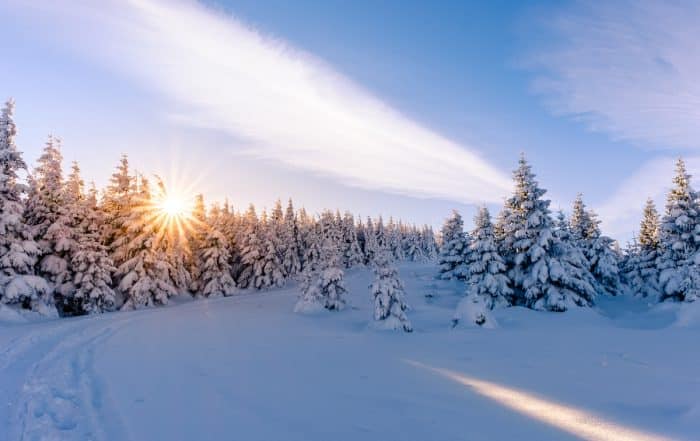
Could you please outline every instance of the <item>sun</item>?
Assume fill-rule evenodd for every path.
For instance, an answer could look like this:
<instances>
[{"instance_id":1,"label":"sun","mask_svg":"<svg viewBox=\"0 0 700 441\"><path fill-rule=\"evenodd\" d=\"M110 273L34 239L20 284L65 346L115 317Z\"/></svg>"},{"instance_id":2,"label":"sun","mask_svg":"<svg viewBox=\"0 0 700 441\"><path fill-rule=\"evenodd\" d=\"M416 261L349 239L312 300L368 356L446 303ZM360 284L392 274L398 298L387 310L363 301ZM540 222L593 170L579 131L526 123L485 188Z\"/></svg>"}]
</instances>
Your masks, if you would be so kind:
<instances>
[{"instance_id":1,"label":"sun","mask_svg":"<svg viewBox=\"0 0 700 441\"><path fill-rule=\"evenodd\" d=\"M158 205L159 210L164 214L169 217L179 218L188 217L191 211L191 208L184 198L176 195L167 195Z\"/></svg>"},{"instance_id":2,"label":"sun","mask_svg":"<svg viewBox=\"0 0 700 441\"><path fill-rule=\"evenodd\" d=\"M156 241L167 240L171 244L176 243L187 246L187 237L198 227L199 222L193 215L193 198L185 197L184 193L180 193L172 190L166 191L165 186L161 184L159 190L145 207L148 224L152 225L157 232L157 237Z\"/></svg>"}]
</instances>

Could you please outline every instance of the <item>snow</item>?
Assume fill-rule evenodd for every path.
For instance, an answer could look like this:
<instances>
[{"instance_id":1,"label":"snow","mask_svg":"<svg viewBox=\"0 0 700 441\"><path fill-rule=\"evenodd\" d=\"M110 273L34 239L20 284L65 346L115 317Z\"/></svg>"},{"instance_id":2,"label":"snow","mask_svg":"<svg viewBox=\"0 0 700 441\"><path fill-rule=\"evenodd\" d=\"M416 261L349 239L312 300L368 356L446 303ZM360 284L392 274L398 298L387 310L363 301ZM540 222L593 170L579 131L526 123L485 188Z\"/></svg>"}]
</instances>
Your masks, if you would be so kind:
<instances>
[{"instance_id":1,"label":"snow","mask_svg":"<svg viewBox=\"0 0 700 441\"><path fill-rule=\"evenodd\" d=\"M591 439L696 439L700 429L700 354L697 350L699 312L697 304L650 304L628 296L602 297L595 308L572 308L563 314L516 307L490 311L499 326L492 329L451 327L452 316L465 291L463 282L435 280L435 264L405 263L397 265L404 285L414 333L375 331L370 325L374 306L368 287L373 277L369 269L349 269L345 275L348 309L309 315L292 313L299 287L291 283L281 290L245 291L236 296L192 301L175 297L168 307L41 321L26 315L26 322L0 308L0 440L168 439L317 440L481 440L514 439L558 440Z\"/></svg>"}]
</instances>

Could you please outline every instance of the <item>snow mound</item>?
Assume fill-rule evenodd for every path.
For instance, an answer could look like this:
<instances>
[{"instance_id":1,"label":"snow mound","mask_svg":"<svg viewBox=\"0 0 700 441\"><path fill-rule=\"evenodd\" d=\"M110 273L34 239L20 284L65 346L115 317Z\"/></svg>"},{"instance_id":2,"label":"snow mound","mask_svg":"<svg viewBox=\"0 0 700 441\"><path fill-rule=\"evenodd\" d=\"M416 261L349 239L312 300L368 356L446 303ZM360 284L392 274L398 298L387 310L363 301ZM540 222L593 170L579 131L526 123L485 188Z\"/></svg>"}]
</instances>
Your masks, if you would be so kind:
<instances>
[{"instance_id":1,"label":"snow mound","mask_svg":"<svg viewBox=\"0 0 700 441\"><path fill-rule=\"evenodd\" d=\"M678 310L677 314L677 318L675 322L675 327L688 328L695 328L700 327L700 302L693 302L689 303L684 303L680 304Z\"/></svg>"},{"instance_id":2,"label":"snow mound","mask_svg":"<svg viewBox=\"0 0 700 441\"><path fill-rule=\"evenodd\" d=\"M325 309L322 303L315 301L308 301L305 299L300 299L296 304L294 308L294 313L307 314L317 314L321 312Z\"/></svg>"},{"instance_id":3,"label":"snow mound","mask_svg":"<svg viewBox=\"0 0 700 441\"><path fill-rule=\"evenodd\" d=\"M370 329L378 331L397 331L402 330L409 333L413 331L412 325L408 322L402 321L397 317L392 315L382 320L376 320L372 322L368 325Z\"/></svg>"},{"instance_id":4,"label":"snow mound","mask_svg":"<svg viewBox=\"0 0 700 441\"><path fill-rule=\"evenodd\" d=\"M468 295L460 301L458 305L452 321L453 327L477 327L493 329L498 327L498 323L492 315L483 298L477 295Z\"/></svg>"},{"instance_id":5,"label":"snow mound","mask_svg":"<svg viewBox=\"0 0 700 441\"><path fill-rule=\"evenodd\" d=\"M27 318L20 313L20 312L15 309L3 304L0 304L0 322L19 323L28 322Z\"/></svg>"}]
</instances>

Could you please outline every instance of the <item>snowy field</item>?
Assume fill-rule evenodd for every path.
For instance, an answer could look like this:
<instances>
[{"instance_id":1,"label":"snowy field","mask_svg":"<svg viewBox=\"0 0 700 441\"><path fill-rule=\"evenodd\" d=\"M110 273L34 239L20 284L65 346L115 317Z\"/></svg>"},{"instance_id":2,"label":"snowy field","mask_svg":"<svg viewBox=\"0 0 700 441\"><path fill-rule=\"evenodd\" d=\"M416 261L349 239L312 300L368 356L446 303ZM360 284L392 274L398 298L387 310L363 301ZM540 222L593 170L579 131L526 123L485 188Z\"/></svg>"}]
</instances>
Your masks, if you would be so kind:
<instances>
[{"instance_id":1,"label":"snowy field","mask_svg":"<svg viewBox=\"0 0 700 441\"><path fill-rule=\"evenodd\" d=\"M292 313L297 293L294 287L213 300L181 301L169 307L32 323L12 323L6 319L0 326L0 398L3 405L0 440L88 440L92 439L173 440L229 439L234 440L435 440L698 439L700 435L700 363L698 320L676 305L649 306L626 298L600 301L597 308L550 313L514 308L495 312L498 329L451 329L450 321L461 290L458 283L433 280L434 266L402 263L399 270L406 286L415 333L379 332L368 328L371 311L368 270L350 270L346 275L352 307L342 312L307 316Z\"/></svg>"}]
</instances>

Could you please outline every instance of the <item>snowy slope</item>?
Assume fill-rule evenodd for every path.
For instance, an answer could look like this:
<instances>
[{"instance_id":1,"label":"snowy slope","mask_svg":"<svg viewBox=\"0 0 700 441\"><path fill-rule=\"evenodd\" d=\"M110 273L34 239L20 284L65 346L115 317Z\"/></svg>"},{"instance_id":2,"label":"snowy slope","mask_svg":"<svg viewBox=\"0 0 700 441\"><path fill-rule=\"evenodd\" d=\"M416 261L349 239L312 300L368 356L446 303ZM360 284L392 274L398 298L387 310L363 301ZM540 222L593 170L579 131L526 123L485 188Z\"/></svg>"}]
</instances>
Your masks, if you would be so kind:
<instances>
[{"instance_id":1,"label":"snowy slope","mask_svg":"<svg viewBox=\"0 0 700 441\"><path fill-rule=\"evenodd\" d=\"M677 326L677 306L649 307L626 298L602 301L598 310L577 310L558 315L515 308L497 312L498 329L450 329L450 319L459 300L460 284L431 279L436 270L432 265L408 264L400 265L415 333L379 332L367 327L371 312L368 270L353 270L346 275L353 308L342 312L307 316L291 313L297 296L295 287L214 300L190 301L164 308L36 323L4 323L0 325L0 439L116 439L347 440L419 440L582 439L697 439L700 432L700 354L696 349L700 331L688 311L683 311L683 326ZM599 428L597 438L585 431L585 424ZM570 410L577 421L566 423Z\"/></svg>"}]
</instances>

